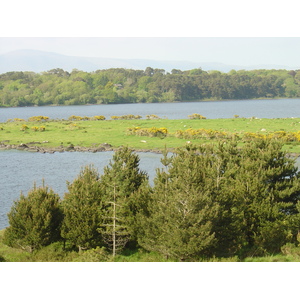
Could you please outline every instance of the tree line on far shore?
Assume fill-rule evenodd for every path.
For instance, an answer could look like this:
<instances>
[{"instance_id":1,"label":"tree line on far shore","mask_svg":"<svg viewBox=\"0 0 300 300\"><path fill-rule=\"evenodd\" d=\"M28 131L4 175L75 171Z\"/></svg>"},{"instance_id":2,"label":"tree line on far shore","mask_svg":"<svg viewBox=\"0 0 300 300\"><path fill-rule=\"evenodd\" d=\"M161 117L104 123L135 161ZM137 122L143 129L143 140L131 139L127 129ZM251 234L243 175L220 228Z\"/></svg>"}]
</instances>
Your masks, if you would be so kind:
<instances>
[{"instance_id":1,"label":"tree line on far shore","mask_svg":"<svg viewBox=\"0 0 300 300\"><path fill-rule=\"evenodd\" d=\"M162 69L155 69L148 67L144 70L136 70L120 68L116 68L86 72L75 69L70 73L59 68L40 73L28 72L8 72L0 75L0 106L69 105L124 103L163 102L186 101L194 101L206 99L218 100L225 99L246 99L269 98L293 98L300 97L300 70L253 70L249 71L241 70L233 70L227 73L223 73L219 71L205 71L200 68L186 71L174 69L169 73Z\"/></svg>"},{"instance_id":2,"label":"tree line on far shore","mask_svg":"<svg viewBox=\"0 0 300 300\"><path fill-rule=\"evenodd\" d=\"M55 242L63 243L66 249L76 249L80 252L97 249L114 256L126 249L142 249L159 253L176 261L196 261L202 258L259 256L278 253L283 246L291 244L296 247L300 241L299 231L300 225L300 177L294 159L287 157L285 152L281 151L281 144L276 141L250 141L240 149L235 142L221 143L217 145L188 146L171 154L165 152L161 160L163 166L157 170L153 185L149 185L148 174L139 168L139 156L126 146L117 150L101 176L93 165L83 167L77 178L67 184L68 190L62 199L50 188L44 184L40 187L35 186L27 195L23 195L14 203L8 215L10 225L5 229L4 241L8 246L20 248L33 252Z\"/></svg>"}]
</instances>

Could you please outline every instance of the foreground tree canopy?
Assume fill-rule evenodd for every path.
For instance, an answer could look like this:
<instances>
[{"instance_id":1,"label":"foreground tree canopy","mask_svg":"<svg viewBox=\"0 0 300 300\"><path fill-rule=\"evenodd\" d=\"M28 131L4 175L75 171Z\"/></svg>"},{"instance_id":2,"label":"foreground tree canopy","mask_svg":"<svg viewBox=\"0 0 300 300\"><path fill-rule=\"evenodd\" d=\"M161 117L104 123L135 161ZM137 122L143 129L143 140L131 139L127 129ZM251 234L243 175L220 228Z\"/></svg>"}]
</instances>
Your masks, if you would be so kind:
<instances>
[{"instance_id":1,"label":"foreground tree canopy","mask_svg":"<svg viewBox=\"0 0 300 300\"><path fill-rule=\"evenodd\" d=\"M4 106L59 105L69 105L115 103L165 102L180 101L188 101L206 99L245 99L285 97L289 98L300 97L300 71L276 70L257 70L247 71L243 70L237 71L233 70L227 73L216 71L204 71L200 68L186 71L173 69L170 74L161 69L154 69L149 67L144 70L137 70L118 68L97 71L90 73L75 69L70 73L58 68L41 73L25 72L10 72L0 75L0 105Z\"/></svg>"},{"instance_id":2,"label":"foreground tree canopy","mask_svg":"<svg viewBox=\"0 0 300 300\"><path fill-rule=\"evenodd\" d=\"M100 177L95 168L90 166L85 167L74 181L68 184L68 191L60 203L60 209L63 214L63 219L49 218L51 212L56 212L56 199L53 203L55 209L44 201L57 197L44 188L40 189L35 188L26 197L22 195L12 208L9 217L9 226L4 234L9 245L17 246L22 240L22 245L40 247L52 241L49 238L45 240L44 236L55 236L53 241L58 239L56 230L60 229L61 239L80 250L104 247L115 255L117 251L127 247L141 247L146 250L158 252L166 257L181 261L193 261L202 258L239 256L237 257L256 256L278 253L283 246L289 243L297 245L300 225L300 176L294 160L281 151L281 145L277 142L260 140L248 142L240 149L235 142L221 143L217 145L189 146L172 154L164 153L162 160L162 168L158 169L153 186L149 186L147 174L139 169L139 157L128 148L120 148ZM47 224L52 220L60 220L60 225L51 226Z\"/></svg>"}]
</instances>

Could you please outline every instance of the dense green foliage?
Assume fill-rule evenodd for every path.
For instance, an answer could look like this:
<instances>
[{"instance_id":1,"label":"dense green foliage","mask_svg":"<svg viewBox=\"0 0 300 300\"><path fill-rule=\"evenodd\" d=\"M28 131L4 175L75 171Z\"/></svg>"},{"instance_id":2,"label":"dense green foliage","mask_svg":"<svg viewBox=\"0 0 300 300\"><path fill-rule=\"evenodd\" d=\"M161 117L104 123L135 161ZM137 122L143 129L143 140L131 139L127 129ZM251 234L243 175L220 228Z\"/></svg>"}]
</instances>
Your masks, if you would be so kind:
<instances>
[{"instance_id":1,"label":"dense green foliage","mask_svg":"<svg viewBox=\"0 0 300 300\"><path fill-rule=\"evenodd\" d=\"M69 241L78 247L79 251L90 248L97 245L100 240L100 236L97 230L98 226L101 221L99 213L99 209L101 205L101 192L99 182L99 176L95 168L91 166L86 166L80 173L78 177L71 183L68 182L68 191L65 195L62 204L64 216L61 233L62 237Z\"/></svg>"},{"instance_id":2,"label":"dense green foliage","mask_svg":"<svg viewBox=\"0 0 300 300\"><path fill-rule=\"evenodd\" d=\"M104 221L100 224L99 229L103 237L105 245L111 249L114 255L122 250L128 241L132 240L134 232L134 225L132 220L134 217L136 209L134 208L138 205L137 201L132 201L131 196L138 191L141 186L146 183L148 178L147 174L139 169L139 156L127 147L122 147L116 151L108 166L104 167L104 173L100 178L100 183L103 195L103 205L101 209L101 214Z\"/></svg>"},{"instance_id":3,"label":"dense green foliage","mask_svg":"<svg viewBox=\"0 0 300 300\"><path fill-rule=\"evenodd\" d=\"M26 249L31 252L56 241L60 239L60 226L62 219L62 214L59 205L60 197L47 187L46 186L38 187L34 186L32 190L30 190L27 196L21 195L19 200L14 203L8 215L10 225L5 232L5 240L8 245L23 248L21 249Z\"/></svg>"},{"instance_id":4,"label":"dense green foliage","mask_svg":"<svg viewBox=\"0 0 300 300\"><path fill-rule=\"evenodd\" d=\"M139 170L139 157L126 147L120 147L100 178L95 168L85 167L73 183L68 184L69 191L61 202L64 214L60 233L65 239L66 249L72 249L76 246L85 253L81 258L71 258L86 261L110 261L110 252L117 261L116 250L131 251L137 256L146 251L157 254L161 259L178 261L231 260L242 260L248 257L255 257L285 253L299 253L300 203L300 175L293 159L286 156L279 141L257 140L244 143L242 149L234 142L189 146L178 150L171 155L165 151L162 161L162 168L157 170L153 186L149 185L146 172ZM36 209L33 205L27 209L19 210L15 218L11 217L25 200L22 195L10 213L10 225L5 231L8 236L15 237L12 233L17 224L31 216ZM22 238L24 239L40 237L43 227L35 226L35 230L24 232ZM39 211L39 220L46 220L47 210ZM46 198L36 192L36 203L40 203ZM53 254L67 259L64 250ZM9 246L15 246L7 238ZM58 224L54 229L57 235Z\"/></svg>"},{"instance_id":5,"label":"dense green foliage","mask_svg":"<svg viewBox=\"0 0 300 300\"><path fill-rule=\"evenodd\" d=\"M43 73L23 72L10 72L0 75L0 105L4 106L59 105L68 105L114 103L166 102L181 101L191 101L205 99L244 99L285 97L289 98L300 97L300 71L276 70L257 70L247 71L243 70L237 71L233 70L227 73L216 71L204 71L200 68L186 71L172 70L170 74L161 69L154 69L149 67L144 70L137 70L118 68L99 70L89 73L75 69L70 73L61 69L54 69Z\"/></svg>"}]
</instances>

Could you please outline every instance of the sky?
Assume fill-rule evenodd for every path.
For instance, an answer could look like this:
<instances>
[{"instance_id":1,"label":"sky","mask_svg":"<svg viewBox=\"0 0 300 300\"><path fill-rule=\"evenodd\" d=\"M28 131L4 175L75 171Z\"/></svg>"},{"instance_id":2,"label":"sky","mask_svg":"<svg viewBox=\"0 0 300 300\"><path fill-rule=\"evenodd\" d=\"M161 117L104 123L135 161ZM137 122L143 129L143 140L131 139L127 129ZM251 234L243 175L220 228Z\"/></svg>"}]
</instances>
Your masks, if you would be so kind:
<instances>
[{"instance_id":1,"label":"sky","mask_svg":"<svg viewBox=\"0 0 300 300\"><path fill-rule=\"evenodd\" d=\"M226 64L247 66L263 64L269 64L287 66L294 68L300 68L300 37L0 37L0 54L22 49L31 49L52 52L72 56L113 58L134 59L144 59L199 62L217 62Z\"/></svg>"}]
</instances>

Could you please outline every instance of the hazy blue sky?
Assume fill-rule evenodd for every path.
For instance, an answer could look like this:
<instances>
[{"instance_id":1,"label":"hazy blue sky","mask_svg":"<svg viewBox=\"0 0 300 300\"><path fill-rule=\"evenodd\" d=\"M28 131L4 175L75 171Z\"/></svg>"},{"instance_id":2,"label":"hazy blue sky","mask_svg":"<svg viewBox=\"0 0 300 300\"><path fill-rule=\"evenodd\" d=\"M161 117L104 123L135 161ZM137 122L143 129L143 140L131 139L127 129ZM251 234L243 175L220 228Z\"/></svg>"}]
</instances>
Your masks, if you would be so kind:
<instances>
[{"instance_id":1,"label":"hazy blue sky","mask_svg":"<svg viewBox=\"0 0 300 300\"><path fill-rule=\"evenodd\" d=\"M272 37L267 38L259 37L255 38L247 37L240 38L236 37L205 37L201 38L185 37L159 37L155 38L151 37L138 38L130 37L95 38L85 37L82 38L76 37L65 38L61 37L55 38L45 37L41 38L31 37L21 37L19 38L12 37L8 38L0 38L0 54L15 50L24 49L33 49L59 53L67 55L76 56L144 59L167 60L182 60L198 62L216 62L246 66L260 64L273 64L287 66L294 68L300 68L300 38L296 37L289 38L287 37L280 38Z\"/></svg>"}]
</instances>

